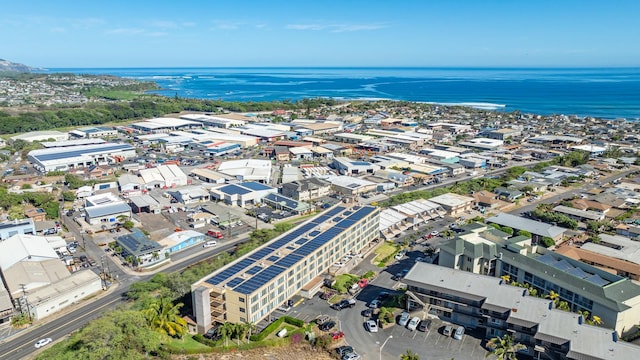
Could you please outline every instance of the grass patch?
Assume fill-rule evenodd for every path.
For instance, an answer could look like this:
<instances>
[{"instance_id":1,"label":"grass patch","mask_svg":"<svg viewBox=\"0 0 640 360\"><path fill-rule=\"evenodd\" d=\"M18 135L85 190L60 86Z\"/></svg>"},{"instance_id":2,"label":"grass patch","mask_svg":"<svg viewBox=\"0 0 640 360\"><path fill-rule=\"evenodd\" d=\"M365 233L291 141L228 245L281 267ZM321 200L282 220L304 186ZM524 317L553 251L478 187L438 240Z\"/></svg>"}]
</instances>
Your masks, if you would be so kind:
<instances>
[{"instance_id":1,"label":"grass patch","mask_svg":"<svg viewBox=\"0 0 640 360\"><path fill-rule=\"evenodd\" d=\"M175 349L185 350L189 353L194 353L194 351L202 351L204 352L210 349L208 346L196 341L190 336L185 336L181 339L171 338L168 345Z\"/></svg>"},{"instance_id":2,"label":"grass patch","mask_svg":"<svg viewBox=\"0 0 640 360\"><path fill-rule=\"evenodd\" d=\"M394 243L386 242L382 244L375 250L376 256L372 261L372 263L377 264L378 267L385 267L388 260L394 257L393 256L399 249Z\"/></svg>"},{"instance_id":3,"label":"grass patch","mask_svg":"<svg viewBox=\"0 0 640 360\"><path fill-rule=\"evenodd\" d=\"M99 89L101 88L92 88L86 91L85 90L85 95L90 97L101 98L111 100L132 100L141 96L142 93L125 90Z\"/></svg>"},{"instance_id":4,"label":"grass patch","mask_svg":"<svg viewBox=\"0 0 640 360\"><path fill-rule=\"evenodd\" d=\"M356 276L351 274L343 274L336 277L335 282L333 286L333 288L341 293L346 293L348 288L355 283L357 283L359 279L360 278Z\"/></svg>"},{"instance_id":5,"label":"grass patch","mask_svg":"<svg viewBox=\"0 0 640 360\"><path fill-rule=\"evenodd\" d=\"M342 297L339 295L335 295L330 298L329 297L328 303L332 305L337 303L342 300Z\"/></svg>"}]
</instances>

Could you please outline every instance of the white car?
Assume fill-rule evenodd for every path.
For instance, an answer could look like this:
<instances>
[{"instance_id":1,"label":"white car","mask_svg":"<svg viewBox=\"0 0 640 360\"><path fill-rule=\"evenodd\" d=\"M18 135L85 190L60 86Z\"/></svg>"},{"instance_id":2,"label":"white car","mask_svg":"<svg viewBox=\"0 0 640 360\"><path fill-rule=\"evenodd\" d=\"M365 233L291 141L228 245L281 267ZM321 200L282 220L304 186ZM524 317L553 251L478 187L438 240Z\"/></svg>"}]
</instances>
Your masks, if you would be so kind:
<instances>
[{"instance_id":1,"label":"white car","mask_svg":"<svg viewBox=\"0 0 640 360\"><path fill-rule=\"evenodd\" d=\"M377 299L374 299L376 300L371 301L368 306L369 308L374 309L379 308L381 305L381 301Z\"/></svg>"},{"instance_id":2,"label":"white car","mask_svg":"<svg viewBox=\"0 0 640 360\"><path fill-rule=\"evenodd\" d=\"M401 260L404 256L404 254L400 252L396 254L394 258L396 259L394 260Z\"/></svg>"},{"instance_id":3,"label":"white car","mask_svg":"<svg viewBox=\"0 0 640 360\"><path fill-rule=\"evenodd\" d=\"M420 321L419 317L416 316L411 319L407 325L407 329L411 331L417 330L416 329Z\"/></svg>"},{"instance_id":4,"label":"white car","mask_svg":"<svg viewBox=\"0 0 640 360\"><path fill-rule=\"evenodd\" d=\"M439 232L437 231L433 231L429 234L434 237L439 235Z\"/></svg>"},{"instance_id":5,"label":"white car","mask_svg":"<svg viewBox=\"0 0 640 360\"><path fill-rule=\"evenodd\" d=\"M52 340L51 338L45 338L36 342L34 346L36 347L34 348L40 348L49 344L53 341Z\"/></svg>"},{"instance_id":6,"label":"white car","mask_svg":"<svg viewBox=\"0 0 640 360\"><path fill-rule=\"evenodd\" d=\"M407 312L403 312L401 315L399 320L398 323L401 326L406 326L409 320L410 314Z\"/></svg>"},{"instance_id":7,"label":"white car","mask_svg":"<svg viewBox=\"0 0 640 360\"><path fill-rule=\"evenodd\" d=\"M365 324L366 327L369 332L374 333L378 332L378 327L375 321L373 320L368 320Z\"/></svg>"}]
</instances>

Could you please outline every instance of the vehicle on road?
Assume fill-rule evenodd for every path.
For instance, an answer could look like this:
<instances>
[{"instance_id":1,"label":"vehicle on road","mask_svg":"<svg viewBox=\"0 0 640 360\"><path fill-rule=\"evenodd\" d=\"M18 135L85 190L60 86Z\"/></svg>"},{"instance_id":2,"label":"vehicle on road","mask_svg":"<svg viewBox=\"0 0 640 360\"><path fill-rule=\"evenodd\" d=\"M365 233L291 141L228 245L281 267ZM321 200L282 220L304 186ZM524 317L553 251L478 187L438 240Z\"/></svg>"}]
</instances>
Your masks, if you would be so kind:
<instances>
[{"instance_id":1,"label":"vehicle on road","mask_svg":"<svg viewBox=\"0 0 640 360\"><path fill-rule=\"evenodd\" d=\"M223 237L222 233L221 231L213 230L208 230L207 235L217 239L222 239Z\"/></svg>"},{"instance_id":2,"label":"vehicle on road","mask_svg":"<svg viewBox=\"0 0 640 360\"><path fill-rule=\"evenodd\" d=\"M330 320L318 326L321 331L328 331L335 327L336 325L336 323L335 322Z\"/></svg>"},{"instance_id":3,"label":"vehicle on road","mask_svg":"<svg viewBox=\"0 0 640 360\"><path fill-rule=\"evenodd\" d=\"M420 321L419 317L416 316L411 319L407 325L407 329L411 331L417 330L416 329Z\"/></svg>"},{"instance_id":4,"label":"vehicle on road","mask_svg":"<svg viewBox=\"0 0 640 360\"><path fill-rule=\"evenodd\" d=\"M314 321L315 323L319 325L324 323L330 320L330 317L327 315L319 315Z\"/></svg>"},{"instance_id":5,"label":"vehicle on road","mask_svg":"<svg viewBox=\"0 0 640 360\"><path fill-rule=\"evenodd\" d=\"M346 300L346 299L332 305L332 308L336 310L341 310L348 307L352 308L353 307L356 305L356 300L354 299L350 299Z\"/></svg>"},{"instance_id":6,"label":"vehicle on road","mask_svg":"<svg viewBox=\"0 0 640 360\"><path fill-rule=\"evenodd\" d=\"M375 320L367 320L369 321L365 322L365 326L368 331L372 333L374 333L378 332L378 327Z\"/></svg>"},{"instance_id":7,"label":"vehicle on road","mask_svg":"<svg viewBox=\"0 0 640 360\"><path fill-rule=\"evenodd\" d=\"M367 317L371 317L373 314L373 309L366 309L362 311L362 316Z\"/></svg>"},{"instance_id":8,"label":"vehicle on road","mask_svg":"<svg viewBox=\"0 0 640 360\"><path fill-rule=\"evenodd\" d=\"M215 241L208 241L203 244L203 247L207 248L208 247L213 247L217 245L217 242Z\"/></svg>"},{"instance_id":9,"label":"vehicle on road","mask_svg":"<svg viewBox=\"0 0 640 360\"><path fill-rule=\"evenodd\" d=\"M418 331L425 332L429 331L432 321L427 319L428 320L424 320L420 321L420 322L417 329Z\"/></svg>"},{"instance_id":10,"label":"vehicle on road","mask_svg":"<svg viewBox=\"0 0 640 360\"><path fill-rule=\"evenodd\" d=\"M53 341L52 340L51 338L43 338L36 342L34 346L36 347L34 348L40 348L49 344Z\"/></svg>"},{"instance_id":11,"label":"vehicle on road","mask_svg":"<svg viewBox=\"0 0 640 360\"><path fill-rule=\"evenodd\" d=\"M395 261L396 260L400 260L404 257L404 253L400 252L398 253L394 256Z\"/></svg>"},{"instance_id":12,"label":"vehicle on road","mask_svg":"<svg viewBox=\"0 0 640 360\"><path fill-rule=\"evenodd\" d=\"M439 235L439 232L437 231L433 231L430 233L431 237L435 237Z\"/></svg>"},{"instance_id":13,"label":"vehicle on road","mask_svg":"<svg viewBox=\"0 0 640 360\"><path fill-rule=\"evenodd\" d=\"M403 312L400 316L398 323L401 326L406 326L409 321L410 315L408 312Z\"/></svg>"},{"instance_id":14,"label":"vehicle on road","mask_svg":"<svg viewBox=\"0 0 640 360\"><path fill-rule=\"evenodd\" d=\"M354 351L353 347L351 346L341 346L337 348L336 347L336 351L339 356L342 357L350 353L353 353Z\"/></svg>"},{"instance_id":15,"label":"vehicle on road","mask_svg":"<svg viewBox=\"0 0 640 360\"><path fill-rule=\"evenodd\" d=\"M456 330L453 335L453 338L457 340L462 340L463 337L465 332L465 328L462 326L458 326L456 329Z\"/></svg>"}]
</instances>

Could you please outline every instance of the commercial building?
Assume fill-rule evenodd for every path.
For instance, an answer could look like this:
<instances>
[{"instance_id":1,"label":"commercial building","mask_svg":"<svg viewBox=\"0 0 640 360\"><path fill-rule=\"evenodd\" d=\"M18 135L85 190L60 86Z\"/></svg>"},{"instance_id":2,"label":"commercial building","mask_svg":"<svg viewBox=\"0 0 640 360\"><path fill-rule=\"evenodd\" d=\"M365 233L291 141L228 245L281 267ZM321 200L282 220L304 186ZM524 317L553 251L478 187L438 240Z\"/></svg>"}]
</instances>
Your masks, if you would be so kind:
<instances>
[{"instance_id":1,"label":"commercial building","mask_svg":"<svg viewBox=\"0 0 640 360\"><path fill-rule=\"evenodd\" d=\"M348 196L354 196L363 194L369 192L374 191L378 188L378 184L364 179L348 176L335 176L328 176L324 179L328 181L332 184L333 190L337 193Z\"/></svg>"},{"instance_id":2,"label":"commercial building","mask_svg":"<svg viewBox=\"0 0 640 360\"><path fill-rule=\"evenodd\" d=\"M119 217L124 217L127 219L131 217L131 209L128 204L110 193L105 193L102 194L85 197L85 205L84 209L86 222L91 225L103 225L109 227L115 226Z\"/></svg>"},{"instance_id":3,"label":"commercial building","mask_svg":"<svg viewBox=\"0 0 640 360\"><path fill-rule=\"evenodd\" d=\"M555 309L552 300L529 296L528 291L522 288L508 285L501 279L447 268L418 261L404 278L402 282L407 283L408 309L433 314L447 321L472 329L488 338L501 337L508 334L513 337L515 343L521 343L527 347L522 353L536 359L553 360L558 359L585 360L626 359L631 360L640 357L640 348L636 345L619 340L619 333L608 328L611 326L600 327L588 325L583 315Z\"/></svg>"},{"instance_id":4,"label":"commercial building","mask_svg":"<svg viewBox=\"0 0 640 360\"><path fill-rule=\"evenodd\" d=\"M474 201L474 198L456 194L454 193L448 193L446 194L440 195L429 199L430 201L439 205L446 210L449 215L454 217L458 216L468 210L472 209Z\"/></svg>"},{"instance_id":5,"label":"commercial building","mask_svg":"<svg viewBox=\"0 0 640 360\"><path fill-rule=\"evenodd\" d=\"M245 182L247 183L242 183L226 185L218 188L212 188L210 192L212 200L222 201L228 204L243 207L249 204L259 204L266 195L272 193L276 194L278 189L256 182Z\"/></svg>"},{"instance_id":6,"label":"commercial building","mask_svg":"<svg viewBox=\"0 0 640 360\"><path fill-rule=\"evenodd\" d=\"M331 166L337 170L343 175L348 175L350 176L354 175L373 174L375 171L380 169L380 167L376 165L369 162L363 161L357 161L344 157L334 157Z\"/></svg>"},{"instance_id":7,"label":"commercial building","mask_svg":"<svg viewBox=\"0 0 640 360\"><path fill-rule=\"evenodd\" d=\"M147 194L142 195L134 196L129 197L130 205L134 213L139 213L143 212L148 213L158 214L161 212L162 208L161 204L151 196Z\"/></svg>"},{"instance_id":8,"label":"commercial building","mask_svg":"<svg viewBox=\"0 0 640 360\"><path fill-rule=\"evenodd\" d=\"M134 263L141 267L151 266L166 259L166 255L163 251L164 247L157 242L151 240L140 230L136 228L132 228L132 233L116 237L116 242L122 249L122 255L124 259L132 257Z\"/></svg>"},{"instance_id":9,"label":"commercial building","mask_svg":"<svg viewBox=\"0 0 640 360\"><path fill-rule=\"evenodd\" d=\"M143 185L146 189L159 188L172 188L182 186L186 186L190 182L186 174L176 165L161 165L154 168L149 168L140 170L140 175Z\"/></svg>"},{"instance_id":10,"label":"commercial building","mask_svg":"<svg viewBox=\"0 0 640 360\"><path fill-rule=\"evenodd\" d=\"M180 116L180 119L199 122L206 126L218 128L222 128L227 129L235 127L244 126L247 122L242 120L229 119L221 117L214 116L202 114L186 114Z\"/></svg>"},{"instance_id":11,"label":"commercial building","mask_svg":"<svg viewBox=\"0 0 640 360\"><path fill-rule=\"evenodd\" d=\"M33 219L28 218L24 219L17 219L12 221L0 222L0 241L5 240L17 234L35 234L36 231Z\"/></svg>"},{"instance_id":12,"label":"commercial building","mask_svg":"<svg viewBox=\"0 0 640 360\"><path fill-rule=\"evenodd\" d=\"M155 118L147 120L143 122L139 122L131 124L130 127L142 133L167 133L173 130L194 128L198 127L202 127L202 124L199 122L175 118L167 118L164 117L160 118Z\"/></svg>"},{"instance_id":13,"label":"commercial building","mask_svg":"<svg viewBox=\"0 0 640 360\"><path fill-rule=\"evenodd\" d=\"M270 193L262 198L262 202L276 209L281 210L285 210L292 213L297 215L308 213L315 208L308 203L289 198L279 194L275 193Z\"/></svg>"},{"instance_id":14,"label":"commercial building","mask_svg":"<svg viewBox=\"0 0 640 360\"><path fill-rule=\"evenodd\" d=\"M69 132L70 135L76 138L99 138L116 136L118 132L116 129L107 127L83 127Z\"/></svg>"},{"instance_id":15,"label":"commercial building","mask_svg":"<svg viewBox=\"0 0 640 360\"><path fill-rule=\"evenodd\" d=\"M330 195L331 189L331 183L316 177L311 177L306 179L293 181L288 183L283 183L281 187L281 192L284 196L301 201L307 201Z\"/></svg>"},{"instance_id":16,"label":"commercial building","mask_svg":"<svg viewBox=\"0 0 640 360\"><path fill-rule=\"evenodd\" d=\"M55 141L62 141L70 139L68 133L56 131L32 131L27 133L17 135L10 137L10 142L14 142L18 140L29 142L42 141L49 141L51 138Z\"/></svg>"},{"instance_id":17,"label":"commercial building","mask_svg":"<svg viewBox=\"0 0 640 360\"><path fill-rule=\"evenodd\" d=\"M235 160L225 161L220 164L217 170L219 172L226 175L231 176L241 181L255 181L267 184L271 182L272 168L272 163L270 160L248 159L241 160Z\"/></svg>"},{"instance_id":18,"label":"commercial building","mask_svg":"<svg viewBox=\"0 0 640 360\"><path fill-rule=\"evenodd\" d=\"M199 244L204 243L205 235L196 231L190 230L184 230L180 231L174 232L158 242L158 244L164 248L163 253L167 252L171 254Z\"/></svg>"},{"instance_id":19,"label":"commercial building","mask_svg":"<svg viewBox=\"0 0 640 360\"><path fill-rule=\"evenodd\" d=\"M33 150L28 153L28 158L36 170L45 173L58 170L63 171L95 165L107 165L123 161L125 159L136 157L136 153L135 148L128 144L112 143L102 143L100 144L71 146L65 147Z\"/></svg>"},{"instance_id":20,"label":"commercial building","mask_svg":"<svg viewBox=\"0 0 640 360\"><path fill-rule=\"evenodd\" d=\"M90 296L102 289L101 279L92 270L82 270L71 274L54 250L55 246L44 237L18 234L0 243L0 271L6 287L16 309L30 313L34 320L42 319L67 307L86 297Z\"/></svg>"},{"instance_id":21,"label":"commercial building","mask_svg":"<svg viewBox=\"0 0 640 360\"><path fill-rule=\"evenodd\" d=\"M459 145L463 147L480 150L494 150L498 149L502 147L505 141L495 139L481 138L475 138L467 141L460 142Z\"/></svg>"},{"instance_id":22,"label":"commercial building","mask_svg":"<svg viewBox=\"0 0 640 360\"><path fill-rule=\"evenodd\" d=\"M199 332L205 332L216 323L232 322L236 323L243 322L257 323L262 320L283 303L298 293L318 276L323 274L346 254L359 252L378 236L378 209L370 206L346 208L337 205L226 266L208 275L192 285L193 308Z\"/></svg>"}]
</instances>

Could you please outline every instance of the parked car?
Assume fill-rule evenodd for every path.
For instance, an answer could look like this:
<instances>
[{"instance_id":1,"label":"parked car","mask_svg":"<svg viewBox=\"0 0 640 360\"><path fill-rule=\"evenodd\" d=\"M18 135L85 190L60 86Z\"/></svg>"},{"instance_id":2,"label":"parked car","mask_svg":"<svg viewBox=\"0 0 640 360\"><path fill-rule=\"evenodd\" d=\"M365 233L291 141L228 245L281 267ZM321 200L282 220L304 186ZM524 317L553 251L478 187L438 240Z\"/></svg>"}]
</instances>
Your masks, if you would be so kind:
<instances>
[{"instance_id":1,"label":"parked car","mask_svg":"<svg viewBox=\"0 0 640 360\"><path fill-rule=\"evenodd\" d=\"M463 337L465 332L465 328L462 326L458 326L455 331L453 335L453 338L457 340L462 340Z\"/></svg>"},{"instance_id":2,"label":"parked car","mask_svg":"<svg viewBox=\"0 0 640 360\"><path fill-rule=\"evenodd\" d=\"M314 321L315 323L319 325L324 323L330 320L330 317L327 315L319 315Z\"/></svg>"},{"instance_id":3,"label":"parked car","mask_svg":"<svg viewBox=\"0 0 640 360\"><path fill-rule=\"evenodd\" d=\"M336 351L340 357L342 357L350 353L353 353L354 351L352 346L341 346L337 348L336 347Z\"/></svg>"},{"instance_id":4,"label":"parked car","mask_svg":"<svg viewBox=\"0 0 640 360\"><path fill-rule=\"evenodd\" d=\"M369 321L365 322L365 326L368 331L372 333L374 333L378 332L378 327L375 320L367 320Z\"/></svg>"},{"instance_id":5,"label":"parked car","mask_svg":"<svg viewBox=\"0 0 640 360\"><path fill-rule=\"evenodd\" d=\"M429 331L432 321L427 319L428 320L424 320L420 321L420 322L417 329L418 331L425 332Z\"/></svg>"},{"instance_id":6,"label":"parked car","mask_svg":"<svg viewBox=\"0 0 640 360\"><path fill-rule=\"evenodd\" d=\"M400 252L398 253L394 256L395 261L396 260L400 260L404 257L404 253Z\"/></svg>"},{"instance_id":7,"label":"parked car","mask_svg":"<svg viewBox=\"0 0 640 360\"><path fill-rule=\"evenodd\" d=\"M343 300L338 303L335 304L331 307L334 308L336 310L341 310L348 307L352 307L356 305L356 300L354 299L349 299L347 300Z\"/></svg>"},{"instance_id":8,"label":"parked car","mask_svg":"<svg viewBox=\"0 0 640 360\"><path fill-rule=\"evenodd\" d=\"M35 348L40 348L49 344L53 341L52 340L51 338L44 338L39 340L34 344Z\"/></svg>"},{"instance_id":9,"label":"parked car","mask_svg":"<svg viewBox=\"0 0 640 360\"><path fill-rule=\"evenodd\" d=\"M342 358L342 360L358 360L361 358L360 355L354 352L346 354Z\"/></svg>"},{"instance_id":10,"label":"parked car","mask_svg":"<svg viewBox=\"0 0 640 360\"><path fill-rule=\"evenodd\" d=\"M320 325L319 328L322 331L328 331L335 327L336 323L335 322L330 320Z\"/></svg>"},{"instance_id":11,"label":"parked car","mask_svg":"<svg viewBox=\"0 0 640 360\"><path fill-rule=\"evenodd\" d=\"M386 291L383 291L379 293L377 297L378 300L383 300L389 296L390 294L390 293Z\"/></svg>"},{"instance_id":12,"label":"parked car","mask_svg":"<svg viewBox=\"0 0 640 360\"><path fill-rule=\"evenodd\" d=\"M439 232L437 231L433 231L430 233L431 237L434 237L439 235Z\"/></svg>"},{"instance_id":13,"label":"parked car","mask_svg":"<svg viewBox=\"0 0 640 360\"><path fill-rule=\"evenodd\" d=\"M362 311L362 316L367 317L371 317L373 314L373 309L366 309Z\"/></svg>"},{"instance_id":14,"label":"parked car","mask_svg":"<svg viewBox=\"0 0 640 360\"><path fill-rule=\"evenodd\" d=\"M411 315L407 312L403 312L400 316L398 323L401 326L406 326L409 320L410 316Z\"/></svg>"},{"instance_id":15,"label":"parked car","mask_svg":"<svg viewBox=\"0 0 640 360\"><path fill-rule=\"evenodd\" d=\"M369 308L374 309L381 307L382 303L380 300L376 299L370 302L368 306Z\"/></svg>"},{"instance_id":16,"label":"parked car","mask_svg":"<svg viewBox=\"0 0 640 360\"><path fill-rule=\"evenodd\" d=\"M451 335L453 331L453 327L450 325L448 325L444 327L442 333L446 336L451 336Z\"/></svg>"},{"instance_id":17,"label":"parked car","mask_svg":"<svg viewBox=\"0 0 640 360\"><path fill-rule=\"evenodd\" d=\"M416 316L411 319L407 325L407 329L411 331L417 330L416 329L420 321L419 317Z\"/></svg>"}]
</instances>

